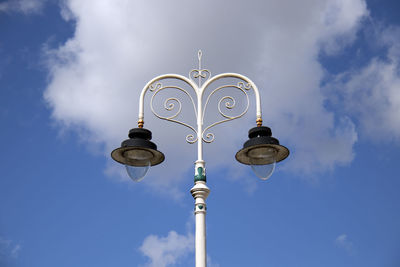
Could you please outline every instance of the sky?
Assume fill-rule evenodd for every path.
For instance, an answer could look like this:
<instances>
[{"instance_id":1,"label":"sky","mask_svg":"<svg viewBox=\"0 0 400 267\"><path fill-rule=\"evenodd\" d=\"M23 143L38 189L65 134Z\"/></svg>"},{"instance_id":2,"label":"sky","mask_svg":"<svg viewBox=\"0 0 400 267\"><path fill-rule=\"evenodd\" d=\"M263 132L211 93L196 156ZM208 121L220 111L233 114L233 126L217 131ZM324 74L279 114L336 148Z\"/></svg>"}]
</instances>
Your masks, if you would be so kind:
<instances>
[{"instance_id":1,"label":"sky","mask_svg":"<svg viewBox=\"0 0 400 267\"><path fill-rule=\"evenodd\" d=\"M150 169L143 182L135 183L127 176L123 166L110 159L110 154L136 125L140 92L149 80L161 74L174 73L187 76L190 70L198 67L197 51L203 50L202 66L214 74L234 72L248 76L260 90L264 125L271 127L273 135L291 151L289 158L278 164L272 177L266 181L258 180L249 167L236 162L234 156L247 139L247 131L255 125L255 96L249 91L250 105L245 117L211 128L215 141L204 145L208 187L212 190L207 200L207 251L209 267L289 267L400 267L400 186L398 160L400 144L400 4L396 0L212 1L145 1L111 0L88 1L70 0L8 0L0 2L0 169L0 267L97 267L120 266L151 267L194 266L194 228L193 199L189 192L193 184L193 164L196 159L196 146L185 142L190 129L158 119L151 113L149 95L145 99L145 127L152 131L154 141L166 157L165 162ZM182 97L182 120L194 126L195 118L186 97L172 92L167 97ZM220 120L216 100L212 100L204 121L208 124ZM244 107L239 94L225 92L238 98L238 110Z\"/></svg>"}]
</instances>

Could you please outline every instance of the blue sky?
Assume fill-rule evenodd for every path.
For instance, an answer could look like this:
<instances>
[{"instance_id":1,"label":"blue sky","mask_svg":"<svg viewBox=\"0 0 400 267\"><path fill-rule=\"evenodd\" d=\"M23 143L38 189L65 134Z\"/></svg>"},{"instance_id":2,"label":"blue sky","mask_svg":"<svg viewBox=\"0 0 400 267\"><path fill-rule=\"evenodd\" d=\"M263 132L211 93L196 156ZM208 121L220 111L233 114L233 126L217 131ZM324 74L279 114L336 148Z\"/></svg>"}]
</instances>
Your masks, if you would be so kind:
<instances>
[{"instance_id":1,"label":"blue sky","mask_svg":"<svg viewBox=\"0 0 400 267\"><path fill-rule=\"evenodd\" d=\"M193 2L84 1L9 0L0 2L0 118L1 122L0 231L0 266L54 267L86 266L193 266L193 200L189 192L193 182L193 163L196 159L195 147L186 143L187 129L155 119L147 105L144 126L153 131L153 138L167 158L162 165L152 168L141 183L133 183L124 172L123 167L112 161L109 154L135 125L140 91L151 78L166 73L185 74L197 65L197 49L203 50L203 65L214 73L239 72L251 78L260 88L264 123L272 128L273 134L292 151L289 159L277 165L276 173L267 181L260 181L247 167L235 162L234 155L246 139L247 130L254 125L254 101L244 118L215 128L215 142L204 146L208 184L211 190L208 200L207 228L209 267L221 266L390 267L400 266L400 198L399 194L400 100L400 7L397 1L360 0L219 2L205 1L200 5Z\"/></svg>"}]
</instances>

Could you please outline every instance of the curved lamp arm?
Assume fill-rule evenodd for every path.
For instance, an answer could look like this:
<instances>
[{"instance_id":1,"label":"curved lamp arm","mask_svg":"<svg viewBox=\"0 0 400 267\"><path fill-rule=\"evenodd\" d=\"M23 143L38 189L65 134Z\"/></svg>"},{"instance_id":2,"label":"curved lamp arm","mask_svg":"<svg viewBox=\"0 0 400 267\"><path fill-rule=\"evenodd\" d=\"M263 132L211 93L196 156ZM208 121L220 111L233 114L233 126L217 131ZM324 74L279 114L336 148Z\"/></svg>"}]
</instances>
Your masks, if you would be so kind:
<instances>
[{"instance_id":1,"label":"curved lamp arm","mask_svg":"<svg viewBox=\"0 0 400 267\"><path fill-rule=\"evenodd\" d=\"M214 76L206 81L202 87L201 91L203 95L203 93L208 86L213 82L220 79L225 78L237 78L247 82L247 83L250 87L247 88L253 88L254 92L255 92L256 102L256 113L257 119L262 119L261 101L259 91L257 87L254 82L247 77L243 75L236 73L223 73L218 75Z\"/></svg>"},{"instance_id":2,"label":"curved lamp arm","mask_svg":"<svg viewBox=\"0 0 400 267\"><path fill-rule=\"evenodd\" d=\"M144 99L145 95L148 90L151 90L152 86L157 82L166 79L176 79L181 80L185 82L192 87L195 91L197 93L195 88L197 87L195 83L193 81L186 77L178 74L165 74L156 77L149 81L144 87L141 92L139 102L139 110L138 121L139 127L140 129L143 125L144 121Z\"/></svg>"},{"instance_id":3,"label":"curved lamp arm","mask_svg":"<svg viewBox=\"0 0 400 267\"><path fill-rule=\"evenodd\" d=\"M259 91L255 83L246 76L236 73L224 73L211 77L211 72L205 69L201 69L201 51L199 51L199 69L192 70L189 74L189 78L178 74L166 74L158 76L149 81L144 87L141 92L139 102L138 127L142 129L144 122L144 99L147 92L151 91L155 92L152 98L160 91L164 89L171 88L177 89L183 92L191 99L197 119L198 129L197 131L194 127L174 119L180 113L181 103L178 98L168 98L164 103L165 109L170 111L176 107L171 101L177 102L179 106L177 113L170 117L159 116L152 108L153 113L159 118L177 123L186 126L196 132L197 136L202 136L203 133L202 128L203 124L204 112L211 96L218 90L229 87L233 87L242 91L247 96L247 106L244 112L238 116L231 117L224 114L219 108L220 114L227 119L212 124L205 129L208 129L218 124L241 117L246 113L249 105L248 96L246 92L252 88L255 92L256 104L256 120L257 126L262 126L262 118L261 101ZM216 81L224 78L235 78L241 81L236 84L238 85L225 85L217 88L209 94L204 106L203 105L203 101L204 93L208 87ZM197 105L190 94L187 90L178 86L162 86L161 80L174 79L182 81L192 88L197 98ZM220 100L219 104L220 106L222 100L230 100L234 103L225 103L225 108L232 109L235 105L235 101L233 97L229 96L225 96ZM204 85L201 85L202 79L206 79ZM198 138L196 140L188 141L190 143L194 143ZM198 84L196 84L194 79L198 79Z\"/></svg>"}]
</instances>

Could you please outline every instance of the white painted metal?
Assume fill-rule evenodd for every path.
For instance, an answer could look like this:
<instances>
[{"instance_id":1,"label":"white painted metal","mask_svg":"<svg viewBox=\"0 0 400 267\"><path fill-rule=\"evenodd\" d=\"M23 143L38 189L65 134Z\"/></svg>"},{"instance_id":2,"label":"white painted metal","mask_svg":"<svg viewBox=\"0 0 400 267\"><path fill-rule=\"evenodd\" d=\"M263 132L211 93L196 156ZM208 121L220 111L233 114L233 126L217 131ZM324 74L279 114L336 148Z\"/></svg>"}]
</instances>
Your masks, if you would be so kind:
<instances>
[{"instance_id":1,"label":"white painted metal","mask_svg":"<svg viewBox=\"0 0 400 267\"><path fill-rule=\"evenodd\" d=\"M196 267L206 267L207 263L206 244L206 209L207 209L205 201L209 194L210 190L207 186L205 182L201 181L197 181L193 187L190 192L195 200L195 226L196 224L195 233L195 259ZM195 165L199 167L204 165L204 161L196 161Z\"/></svg>"},{"instance_id":2,"label":"white painted metal","mask_svg":"<svg viewBox=\"0 0 400 267\"><path fill-rule=\"evenodd\" d=\"M219 124L242 117L248 111L249 105L249 98L247 92L251 89L255 91L256 105L256 118L261 120L261 104L258 87L247 77L236 73L224 73L211 77L211 71L201 68L201 62L202 52L199 50L198 55L199 65L198 69L194 69L189 72L189 78L176 74L169 74L161 75L152 79L146 84L141 93L139 103L139 121L144 121L144 100L145 94L149 91L153 93L151 100L151 110L156 117L165 120L180 124L192 130L193 134L186 135L186 141L192 144L197 142L198 148L198 158L195 164L195 175L198 175L198 168L202 168L205 176L205 163L203 159L203 142L209 143L213 142L215 137L213 133L207 131L211 128ZM206 250L206 225L205 221L206 213L206 205L205 201L209 194L210 190L207 186L205 181L196 181L190 192L195 200L195 214L196 220L195 241L196 267L206 267L206 261L207 257ZM236 105L235 97L229 96L224 96L218 102L218 110L223 119L212 124L204 128L203 125L205 112L210 99L215 93L224 88L234 88L244 93L247 103L245 110L237 116L229 116L220 109L223 103L227 109L233 109ZM175 112L168 116L163 116L156 112L153 105L154 97L161 91L167 89L176 89L188 96L193 106L197 122L197 127L192 126L177 119L182 109L182 105L180 100L172 97L168 98L164 101L164 107L167 112ZM231 84L220 86L210 92L203 106L204 91L214 82L224 78L234 78L240 80L237 84ZM161 80L174 79L182 81L188 85L194 92L197 99L196 103L190 93L184 88L177 86L163 86Z\"/></svg>"}]
</instances>

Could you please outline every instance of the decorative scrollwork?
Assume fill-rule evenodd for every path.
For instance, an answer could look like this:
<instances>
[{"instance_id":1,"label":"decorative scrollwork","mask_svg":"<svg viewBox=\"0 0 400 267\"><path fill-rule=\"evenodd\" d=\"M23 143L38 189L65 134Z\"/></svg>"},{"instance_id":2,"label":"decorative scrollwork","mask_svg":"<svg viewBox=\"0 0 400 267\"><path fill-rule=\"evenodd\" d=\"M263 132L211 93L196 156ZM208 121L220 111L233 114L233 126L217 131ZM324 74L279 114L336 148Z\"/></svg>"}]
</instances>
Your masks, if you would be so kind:
<instances>
[{"instance_id":1,"label":"decorative scrollwork","mask_svg":"<svg viewBox=\"0 0 400 267\"><path fill-rule=\"evenodd\" d=\"M154 106L154 99L157 94L163 90L168 89L176 89L186 94L190 99L193 106L196 117L197 117L197 110L193 99L191 95L184 89L180 87L176 86L164 86L160 83L156 83L155 85L150 85L148 89L154 93L151 98L150 103L150 107L153 114L157 117L161 119L169 121L180 124L187 127L191 129L195 134L189 134L185 137L187 142L192 144L198 141L197 135L198 136L196 129L190 125L183 122L175 119L182 111L182 103L178 98L172 97L165 99L163 106L166 111L171 112L175 112L169 116L165 116L161 115L155 111Z\"/></svg>"},{"instance_id":2,"label":"decorative scrollwork","mask_svg":"<svg viewBox=\"0 0 400 267\"><path fill-rule=\"evenodd\" d=\"M206 81L211 77L211 73L210 71L206 69L202 69L201 58L202 60L202 52L200 49L198 52L198 68L196 69L191 70L189 73L189 78L194 82L197 80L199 88L201 87L202 82L203 78L205 82Z\"/></svg>"},{"instance_id":3,"label":"decorative scrollwork","mask_svg":"<svg viewBox=\"0 0 400 267\"><path fill-rule=\"evenodd\" d=\"M218 103L218 107L219 113L223 116L227 118L231 118L231 117L225 114L221 109L221 105L224 100L225 102L225 107L228 109L232 109L234 108L236 104L236 100L231 96L225 96L221 98Z\"/></svg>"},{"instance_id":4,"label":"decorative scrollwork","mask_svg":"<svg viewBox=\"0 0 400 267\"><path fill-rule=\"evenodd\" d=\"M178 109L175 114L171 115L173 116L165 117L167 119L172 119L176 117L181 113L182 105L179 99L171 97L172 98L167 98L164 102L164 108L168 111L173 111L175 108L175 104L173 102L174 100L177 104L178 102Z\"/></svg>"},{"instance_id":5,"label":"decorative scrollwork","mask_svg":"<svg viewBox=\"0 0 400 267\"><path fill-rule=\"evenodd\" d=\"M239 82L235 85L225 85L218 87L211 92L208 96L205 103L203 112L202 123L204 122L204 114L206 113L206 109L211 97L218 91L224 88L236 88L244 94L246 98L246 106L243 112L235 116L231 116L227 114L222 110L222 106L230 110L234 109L236 106L236 101L234 97L230 96L225 96L221 98L218 102L218 110L221 116L223 116L225 119L215 122L205 128L201 134L204 142L210 143L214 141L215 137L213 133L206 133L209 129L219 124L239 118L246 114L248 110L250 102L249 101L249 97L246 91L250 90L252 87L250 83Z\"/></svg>"},{"instance_id":6,"label":"decorative scrollwork","mask_svg":"<svg viewBox=\"0 0 400 267\"><path fill-rule=\"evenodd\" d=\"M207 143L212 143L214 140L215 139L215 135L212 133L211 132L207 133L204 131L203 130L202 136L202 140Z\"/></svg>"},{"instance_id":7,"label":"decorative scrollwork","mask_svg":"<svg viewBox=\"0 0 400 267\"><path fill-rule=\"evenodd\" d=\"M162 88L162 84L160 83L155 83L157 84L152 84L149 86L149 90L153 92L156 90L158 90Z\"/></svg>"},{"instance_id":8,"label":"decorative scrollwork","mask_svg":"<svg viewBox=\"0 0 400 267\"><path fill-rule=\"evenodd\" d=\"M246 84L243 82L238 82L237 86L241 88L242 89L247 90L247 91L251 89L251 85L250 83L246 83Z\"/></svg>"},{"instance_id":9,"label":"decorative scrollwork","mask_svg":"<svg viewBox=\"0 0 400 267\"><path fill-rule=\"evenodd\" d=\"M208 80L211 76L211 72L209 70L205 69L194 69L189 72L189 78L193 81L195 82L197 80L200 87L202 81L204 80L204 81Z\"/></svg>"},{"instance_id":10,"label":"decorative scrollwork","mask_svg":"<svg viewBox=\"0 0 400 267\"><path fill-rule=\"evenodd\" d=\"M194 134L188 134L186 137L186 141L191 144L195 144L193 143L197 142L198 138L193 135ZM197 130L196 132L196 136L197 136Z\"/></svg>"},{"instance_id":11,"label":"decorative scrollwork","mask_svg":"<svg viewBox=\"0 0 400 267\"><path fill-rule=\"evenodd\" d=\"M246 114L249 108L249 97L247 93L251 88L254 91L256 100L257 127L262 124L261 113L261 103L258 89L254 83L245 76L235 73L224 73L211 77L211 71L202 67L202 51L198 50L198 67L190 71L188 77L176 74L167 74L156 77L147 83L141 93L139 105L139 114L138 127L143 127L144 110L143 105L146 92L152 92L150 104L151 111L157 118L180 124L192 130L186 137L186 141L192 144L197 142L199 149L199 158L202 159L202 142L210 143L214 141L215 137L214 133L210 132L210 128L222 123L239 118ZM196 116L197 128L179 120L183 117L186 120L185 116L179 116L182 112L183 106L181 101L176 97L160 97L165 102L157 102L160 104L159 111L163 114L159 114L154 108L154 99L161 91L167 89L174 89L180 91L179 94L184 93L189 97ZM246 105L240 114L236 115L231 114L237 114L235 108L240 111L244 105L237 105L236 95L228 95L219 98L219 93L216 97L218 101L212 103L216 103L219 115L223 117L203 129L204 119L210 99L220 90L225 88L232 88L237 91L240 96L242 92L245 97L245 101L243 101ZM213 82L224 79L229 79L237 82L231 82L227 85L221 85ZM216 84L214 88L204 101L206 89L212 84ZM179 80L178 86L164 85L173 81ZM197 96L196 105L193 96ZM194 89L190 93L185 89L189 90ZM160 111L164 107L164 112Z\"/></svg>"}]
</instances>

